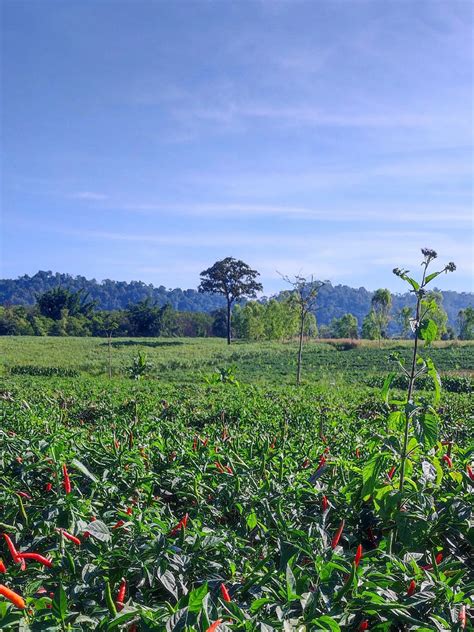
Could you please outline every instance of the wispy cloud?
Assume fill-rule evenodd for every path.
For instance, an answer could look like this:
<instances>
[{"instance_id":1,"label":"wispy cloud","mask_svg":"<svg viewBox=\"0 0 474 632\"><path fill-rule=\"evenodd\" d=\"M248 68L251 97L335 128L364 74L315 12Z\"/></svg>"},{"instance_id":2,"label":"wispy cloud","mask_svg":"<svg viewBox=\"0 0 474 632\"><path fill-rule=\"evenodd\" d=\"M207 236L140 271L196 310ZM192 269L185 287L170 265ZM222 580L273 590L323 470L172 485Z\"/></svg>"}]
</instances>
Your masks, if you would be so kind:
<instances>
[{"instance_id":1,"label":"wispy cloud","mask_svg":"<svg viewBox=\"0 0 474 632\"><path fill-rule=\"evenodd\" d=\"M105 194L91 191L80 191L72 193L68 196L78 200L93 201L102 201L107 199L109 197Z\"/></svg>"}]
</instances>

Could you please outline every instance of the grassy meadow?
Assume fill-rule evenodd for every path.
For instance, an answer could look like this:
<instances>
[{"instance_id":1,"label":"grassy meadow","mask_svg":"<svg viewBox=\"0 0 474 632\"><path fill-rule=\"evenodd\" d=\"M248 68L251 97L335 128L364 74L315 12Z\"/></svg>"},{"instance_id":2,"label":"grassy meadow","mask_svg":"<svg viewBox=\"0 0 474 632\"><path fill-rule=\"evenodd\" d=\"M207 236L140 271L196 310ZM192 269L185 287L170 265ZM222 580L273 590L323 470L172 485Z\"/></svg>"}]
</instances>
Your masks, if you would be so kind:
<instances>
[{"instance_id":1,"label":"grassy meadow","mask_svg":"<svg viewBox=\"0 0 474 632\"><path fill-rule=\"evenodd\" d=\"M293 384L295 379L297 342L233 342L229 347L223 339L215 338L200 339L194 338L112 338L110 354L113 377L123 377L134 356L141 350L152 364L149 377L167 383L191 383L202 382L204 377L217 369L232 367L238 380L246 383ZM318 341L311 340L305 343L303 355L303 380L309 384L319 381L332 381L338 377L353 382L368 374L388 373L395 367L389 356L395 352L408 359L410 354L410 342L389 340L380 342L332 340ZM27 366L72 368L82 374L99 377L108 375L109 355L108 340L99 338L79 338L11 336L0 339L0 370L6 375L12 367ZM429 352L440 373L460 373L469 374L474 372L474 344L467 342L436 342Z\"/></svg>"}]
</instances>

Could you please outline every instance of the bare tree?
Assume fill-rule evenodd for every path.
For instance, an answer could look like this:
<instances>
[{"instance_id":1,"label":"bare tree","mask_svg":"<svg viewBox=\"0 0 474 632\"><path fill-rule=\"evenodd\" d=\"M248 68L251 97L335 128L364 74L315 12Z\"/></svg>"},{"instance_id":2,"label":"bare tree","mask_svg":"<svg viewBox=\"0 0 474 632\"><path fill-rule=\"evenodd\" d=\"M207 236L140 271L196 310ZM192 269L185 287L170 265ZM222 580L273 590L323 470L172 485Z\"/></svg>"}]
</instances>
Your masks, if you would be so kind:
<instances>
[{"instance_id":1,"label":"bare tree","mask_svg":"<svg viewBox=\"0 0 474 632\"><path fill-rule=\"evenodd\" d=\"M330 282L326 281L315 280L313 276L305 277L297 274L294 278L280 274L280 276L293 288L290 292L295 305L297 306L299 314L299 340L296 383L299 387L301 380L302 357L304 330L308 315L314 310L318 293L322 286Z\"/></svg>"}]
</instances>

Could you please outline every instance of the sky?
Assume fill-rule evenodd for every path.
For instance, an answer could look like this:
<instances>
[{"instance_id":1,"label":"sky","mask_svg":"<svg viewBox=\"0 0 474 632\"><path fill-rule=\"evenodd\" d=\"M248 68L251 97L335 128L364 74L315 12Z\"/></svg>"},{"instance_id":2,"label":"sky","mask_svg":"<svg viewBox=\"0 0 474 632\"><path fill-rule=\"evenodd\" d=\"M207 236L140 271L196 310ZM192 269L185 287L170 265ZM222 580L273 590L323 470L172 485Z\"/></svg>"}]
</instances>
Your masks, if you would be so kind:
<instances>
[{"instance_id":1,"label":"sky","mask_svg":"<svg viewBox=\"0 0 474 632\"><path fill-rule=\"evenodd\" d=\"M259 0L135 1L103 0L2 0L2 54L1 77L2 130L0 278L10 278L46 269L98 279L139 280L168 287L197 287L201 271L226 256L238 257L259 271L267 296L285 287L280 275L302 274L366 289L385 287L404 292L403 282L391 273L396 266L420 272L421 246L438 250L440 266L453 260L459 269L436 283L443 289L474 291L473 172L473 3L469 0L339 0L283 1Z\"/></svg>"}]
</instances>

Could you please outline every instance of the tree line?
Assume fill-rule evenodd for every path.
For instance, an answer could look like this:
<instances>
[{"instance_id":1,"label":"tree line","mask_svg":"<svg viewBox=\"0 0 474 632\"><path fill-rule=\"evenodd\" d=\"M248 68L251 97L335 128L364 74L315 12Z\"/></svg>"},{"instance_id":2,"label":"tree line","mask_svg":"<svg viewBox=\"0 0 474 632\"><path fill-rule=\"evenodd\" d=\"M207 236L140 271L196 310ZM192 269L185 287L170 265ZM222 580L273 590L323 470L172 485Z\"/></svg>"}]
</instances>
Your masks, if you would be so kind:
<instances>
[{"instance_id":1,"label":"tree line","mask_svg":"<svg viewBox=\"0 0 474 632\"><path fill-rule=\"evenodd\" d=\"M311 337L355 339L359 337L376 340L391 337L395 329L400 337L409 338L413 330L413 309L410 303L394 308L395 297L386 289L381 288L372 293L368 310L362 319L349 311L318 325L320 300L330 283L300 276L293 278L282 276L290 287L274 297L255 300L262 287L258 280L259 273L242 261L227 257L201 273L201 284L195 294L210 297L219 307L210 311L177 310L170 301L163 303L149 296L128 305L125 309L107 310L99 309L99 300L92 297L84 286L76 290L60 285L36 294L34 305L5 305L0 308L0 335L107 336L129 336L148 337L163 336L204 337L215 336L247 340L281 340L299 337L301 349L303 336ZM458 311L456 327L449 323L441 292L435 290L427 294L433 319L437 324L437 338L474 339L474 309L470 305Z\"/></svg>"}]
</instances>

